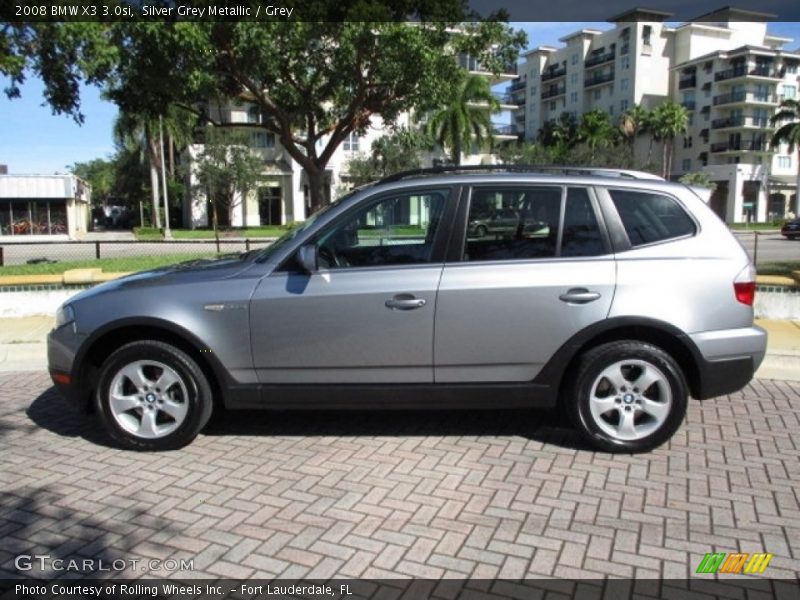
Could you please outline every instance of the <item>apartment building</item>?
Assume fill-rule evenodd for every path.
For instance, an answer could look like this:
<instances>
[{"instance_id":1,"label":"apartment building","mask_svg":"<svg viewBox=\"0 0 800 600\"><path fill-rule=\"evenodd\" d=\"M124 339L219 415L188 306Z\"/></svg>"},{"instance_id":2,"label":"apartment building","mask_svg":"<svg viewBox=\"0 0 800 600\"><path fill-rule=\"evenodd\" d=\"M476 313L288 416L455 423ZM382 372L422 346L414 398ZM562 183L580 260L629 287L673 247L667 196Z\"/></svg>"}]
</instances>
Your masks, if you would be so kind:
<instances>
[{"instance_id":1,"label":"apartment building","mask_svg":"<svg viewBox=\"0 0 800 600\"><path fill-rule=\"evenodd\" d=\"M259 123L261 117L258 107L251 103L233 100L222 104L208 104L206 109L214 122L245 125L241 130L249 136L251 149L264 160L262 176L256 188L245 194L237 194L229 221L222 224L236 226L252 226L282 224L305 220L311 208L308 178L300 165L293 160L274 134L250 127ZM360 135L353 133L337 148L326 168L326 186L329 197L333 199L353 187L348 171L348 161L356 155L370 153L374 141L387 133L388 129L380 116L373 116L366 131ZM199 143L187 148L186 157L189 166L188 195L183 207L183 224L190 228L210 226L210 212L206 196L197 187L192 167L203 148ZM493 86L516 79L516 64L508 65L502 73L494 74L486 70L477 59L468 55L460 55L457 59L461 67L470 73L487 77ZM463 164L480 164L494 159L479 149L466 149ZM518 139L518 132L508 125L497 125L494 132L495 139L499 141ZM500 94L501 110L498 116L517 108L507 95ZM439 150L424 157L424 163L431 164L446 159L445 151ZM407 126L412 125L412 114L403 114L398 119L396 125ZM226 222L229 216L219 214Z\"/></svg>"},{"instance_id":2,"label":"apartment building","mask_svg":"<svg viewBox=\"0 0 800 600\"><path fill-rule=\"evenodd\" d=\"M609 20L615 26L608 30L583 29L560 39L562 47L539 46L525 54L519 77L507 89L520 107L513 114L514 123L533 141L544 123L566 112L576 117L593 109L605 110L615 119L636 103L650 109L669 99L684 105L690 113L687 134L675 141L672 178L688 172L705 171L718 184L711 205L727 222L762 221L800 212L795 188L796 160L783 145L773 152L768 143L772 129L768 123L782 99L797 97L799 53L783 49L793 40L772 35L767 31L767 15L725 7L675 27L666 24L671 14L654 10L634 9ZM643 162L650 143L640 139L635 150Z\"/></svg>"}]
</instances>

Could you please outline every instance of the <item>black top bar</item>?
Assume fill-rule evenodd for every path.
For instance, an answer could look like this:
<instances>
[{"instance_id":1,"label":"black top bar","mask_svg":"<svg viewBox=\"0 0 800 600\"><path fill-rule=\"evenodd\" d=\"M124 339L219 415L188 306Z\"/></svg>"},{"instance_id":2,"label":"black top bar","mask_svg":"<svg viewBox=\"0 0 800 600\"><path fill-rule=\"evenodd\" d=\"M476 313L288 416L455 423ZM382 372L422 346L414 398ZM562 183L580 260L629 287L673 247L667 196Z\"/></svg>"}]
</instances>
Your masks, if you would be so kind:
<instances>
[{"instance_id":1,"label":"black top bar","mask_svg":"<svg viewBox=\"0 0 800 600\"><path fill-rule=\"evenodd\" d=\"M652 174L636 170L570 166L566 165L502 164L498 165L476 165L462 166L450 165L416 169L399 172L380 179L377 184L393 182L412 177L450 173L493 172L524 173L553 173L565 175L584 175L633 179L648 179L661 180L661 178Z\"/></svg>"}]
</instances>

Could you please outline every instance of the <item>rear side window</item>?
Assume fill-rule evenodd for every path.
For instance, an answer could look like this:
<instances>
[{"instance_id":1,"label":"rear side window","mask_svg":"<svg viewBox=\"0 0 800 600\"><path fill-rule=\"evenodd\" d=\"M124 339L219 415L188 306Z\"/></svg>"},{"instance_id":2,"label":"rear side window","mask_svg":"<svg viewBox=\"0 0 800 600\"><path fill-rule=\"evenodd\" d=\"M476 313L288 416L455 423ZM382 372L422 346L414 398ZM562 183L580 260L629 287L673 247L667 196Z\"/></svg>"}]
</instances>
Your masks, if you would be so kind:
<instances>
[{"instance_id":1,"label":"rear side window","mask_svg":"<svg viewBox=\"0 0 800 600\"><path fill-rule=\"evenodd\" d=\"M603 237L586 188L568 188L567 195L567 201L564 218L564 225L560 256L565 257L575 257L598 256L606 253Z\"/></svg>"},{"instance_id":2,"label":"rear side window","mask_svg":"<svg viewBox=\"0 0 800 600\"><path fill-rule=\"evenodd\" d=\"M631 243L635 247L691 235L696 232L695 224L682 207L671 197L655 193L624 190L608 190Z\"/></svg>"}]
</instances>

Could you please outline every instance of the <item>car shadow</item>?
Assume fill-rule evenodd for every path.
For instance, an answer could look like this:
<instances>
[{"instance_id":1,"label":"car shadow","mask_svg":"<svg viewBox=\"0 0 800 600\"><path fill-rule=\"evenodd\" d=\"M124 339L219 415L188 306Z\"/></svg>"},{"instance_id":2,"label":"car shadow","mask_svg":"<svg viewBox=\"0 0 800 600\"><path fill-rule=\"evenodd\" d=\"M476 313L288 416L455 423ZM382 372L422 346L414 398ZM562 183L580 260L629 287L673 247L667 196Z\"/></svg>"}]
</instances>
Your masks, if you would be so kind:
<instances>
[{"instance_id":1,"label":"car shadow","mask_svg":"<svg viewBox=\"0 0 800 600\"><path fill-rule=\"evenodd\" d=\"M295 411L251 410L222 411L214 415L202 435L217 436L319 436L323 437L360 436L393 437L460 436L517 436L530 440L576 450L591 450L590 446L554 411L531 409L463 410L299 410ZM80 437L94 444L115 448L113 440L105 433L94 415L82 413L69 405L52 386L39 395L25 412L33 423L58 435L68 437Z\"/></svg>"}]
</instances>

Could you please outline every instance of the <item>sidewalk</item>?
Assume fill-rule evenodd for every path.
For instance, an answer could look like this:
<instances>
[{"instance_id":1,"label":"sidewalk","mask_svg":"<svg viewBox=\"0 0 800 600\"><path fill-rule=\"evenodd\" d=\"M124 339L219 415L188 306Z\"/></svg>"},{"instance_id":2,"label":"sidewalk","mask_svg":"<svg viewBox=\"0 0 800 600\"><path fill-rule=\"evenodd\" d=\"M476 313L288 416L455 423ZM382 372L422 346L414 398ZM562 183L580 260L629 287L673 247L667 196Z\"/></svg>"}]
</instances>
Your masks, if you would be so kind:
<instances>
[{"instance_id":1,"label":"sidewalk","mask_svg":"<svg viewBox=\"0 0 800 600\"><path fill-rule=\"evenodd\" d=\"M0 318L0 372L46 370L46 335L53 325L53 316L37 316L36 317ZM756 378L800 381L800 321L769 320L764 319L755 321L769 332L767 356L756 374Z\"/></svg>"}]
</instances>

